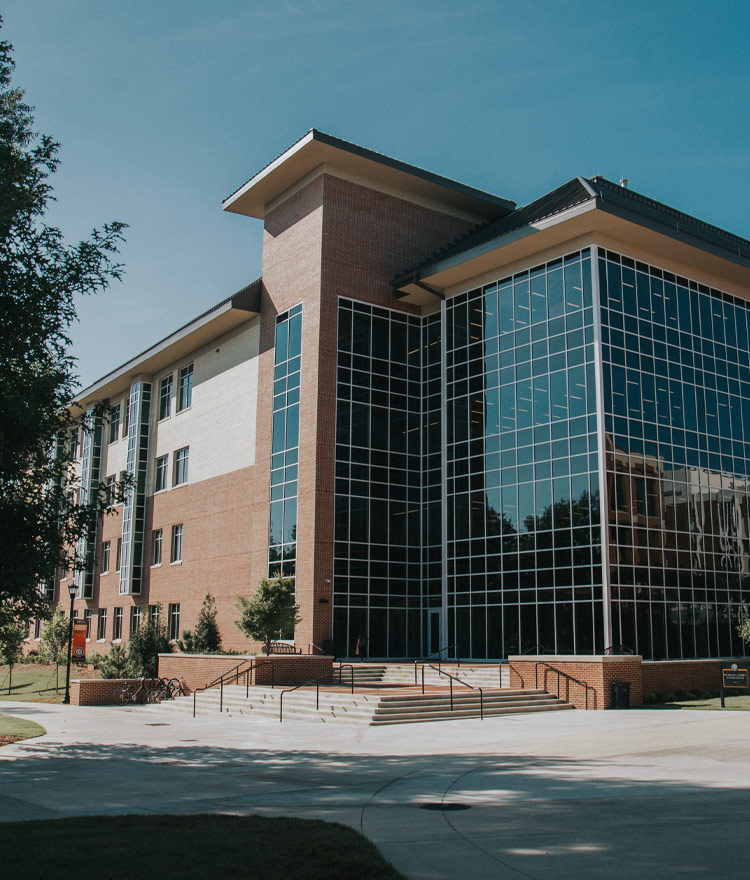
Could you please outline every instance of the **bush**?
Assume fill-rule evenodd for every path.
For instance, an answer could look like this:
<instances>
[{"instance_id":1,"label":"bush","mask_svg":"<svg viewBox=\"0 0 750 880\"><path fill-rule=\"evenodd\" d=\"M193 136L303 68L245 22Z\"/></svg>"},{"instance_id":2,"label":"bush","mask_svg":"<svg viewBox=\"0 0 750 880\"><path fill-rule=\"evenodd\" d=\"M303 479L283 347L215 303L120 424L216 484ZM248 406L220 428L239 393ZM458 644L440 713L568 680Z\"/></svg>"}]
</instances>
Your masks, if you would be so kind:
<instances>
[{"instance_id":1,"label":"bush","mask_svg":"<svg viewBox=\"0 0 750 880\"><path fill-rule=\"evenodd\" d=\"M675 702L677 698L675 694L671 693L665 693L663 696L662 702L668 703L671 702Z\"/></svg>"},{"instance_id":2,"label":"bush","mask_svg":"<svg viewBox=\"0 0 750 880\"><path fill-rule=\"evenodd\" d=\"M108 655L100 656L97 665L103 679L114 679L135 677L130 675L130 662L127 649L124 645L113 644Z\"/></svg>"},{"instance_id":3,"label":"bush","mask_svg":"<svg viewBox=\"0 0 750 880\"><path fill-rule=\"evenodd\" d=\"M643 695L643 701L644 705L651 705L657 703L657 698L655 693L649 693Z\"/></svg>"},{"instance_id":4,"label":"bush","mask_svg":"<svg viewBox=\"0 0 750 880\"><path fill-rule=\"evenodd\" d=\"M186 629L182 634L182 639L178 640L178 648L185 653L221 653L221 639L216 618L217 614L215 601L210 593L205 596L194 632Z\"/></svg>"},{"instance_id":5,"label":"bush","mask_svg":"<svg viewBox=\"0 0 750 880\"><path fill-rule=\"evenodd\" d=\"M674 694L674 699L678 701L683 701L693 699L689 692L682 688L676 688Z\"/></svg>"},{"instance_id":6,"label":"bush","mask_svg":"<svg viewBox=\"0 0 750 880\"><path fill-rule=\"evenodd\" d=\"M168 636L166 625L160 614L150 616L131 636L128 645L128 652L129 670L132 677L156 677L158 670L158 654L163 653L172 653L173 647Z\"/></svg>"}]
</instances>

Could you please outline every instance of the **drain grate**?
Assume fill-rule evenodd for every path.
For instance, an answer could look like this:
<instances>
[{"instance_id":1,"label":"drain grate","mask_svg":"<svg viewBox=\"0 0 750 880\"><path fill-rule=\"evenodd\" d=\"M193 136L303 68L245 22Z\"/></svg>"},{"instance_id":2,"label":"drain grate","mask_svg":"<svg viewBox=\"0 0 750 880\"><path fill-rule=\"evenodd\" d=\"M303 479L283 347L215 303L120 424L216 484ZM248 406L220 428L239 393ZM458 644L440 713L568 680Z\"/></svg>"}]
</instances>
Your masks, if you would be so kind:
<instances>
[{"instance_id":1,"label":"drain grate","mask_svg":"<svg viewBox=\"0 0 750 880\"><path fill-rule=\"evenodd\" d=\"M452 802L429 802L419 805L421 809L437 811L461 811L470 809L470 805Z\"/></svg>"}]
</instances>

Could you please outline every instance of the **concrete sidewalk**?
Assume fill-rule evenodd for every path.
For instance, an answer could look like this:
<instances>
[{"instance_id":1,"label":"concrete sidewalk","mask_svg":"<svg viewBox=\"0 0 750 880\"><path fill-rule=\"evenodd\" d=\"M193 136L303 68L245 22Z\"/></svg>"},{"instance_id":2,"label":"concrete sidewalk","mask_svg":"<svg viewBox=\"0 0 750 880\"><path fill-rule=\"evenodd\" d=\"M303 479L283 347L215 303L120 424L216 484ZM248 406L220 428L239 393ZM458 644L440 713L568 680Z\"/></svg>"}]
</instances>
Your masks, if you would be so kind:
<instances>
[{"instance_id":1,"label":"concrete sidewalk","mask_svg":"<svg viewBox=\"0 0 750 880\"><path fill-rule=\"evenodd\" d=\"M745 878L748 874L744 845L750 833L750 713L683 711L569 712L378 728L345 725L213 717L186 718L156 707L86 708L3 702L0 712L32 719L47 728L47 736L0 748L0 821L97 813L206 812L296 816L344 822L364 832L397 868L415 880L431 878L535 878L539 880L622 878ZM425 803L455 803L468 808L450 812L420 809Z\"/></svg>"}]
</instances>

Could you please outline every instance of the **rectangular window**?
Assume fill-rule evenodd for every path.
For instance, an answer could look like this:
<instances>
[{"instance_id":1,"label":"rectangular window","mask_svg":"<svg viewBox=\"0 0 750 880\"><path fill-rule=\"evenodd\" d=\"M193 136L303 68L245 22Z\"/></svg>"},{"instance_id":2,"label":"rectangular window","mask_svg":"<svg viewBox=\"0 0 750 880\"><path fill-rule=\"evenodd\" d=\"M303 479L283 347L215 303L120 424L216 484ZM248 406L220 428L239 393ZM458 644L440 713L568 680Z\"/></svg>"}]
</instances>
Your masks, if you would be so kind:
<instances>
[{"instance_id":1,"label":"rectangular window","mask_svg":"<svg viewBox=\"0 0 750 880\"><path fill-rule=\"evenodd\" d=\"M188 476L189 446L176 451L174 455L174 467L173 486L181 485L187 482Z\"/></svg>"},{"instance_id":2,"label":"rectangular window","mask_svg":"<svg viewBox=\"0 0 750 880\"><path fill-rule=\"evenodd\" d=\"M106 629L107 609L99 609L97 632L97 641L104 641L106 637Z\"/></svg>"},{"instance_id":3,"label":"rectangular window","mask_svg":"<svg viewBox=\"0 0 750 880\"><path fill-rule=\"evenodd\" d=\"M107 506L112 506L115 501L115 475L106 477L105 485L106 489L105 496L105 502Z\"/></svg>"},{"instance_id":4,"label":"rectangular window","mask_svg":"<svg viewBox=\"0 0 750 880\"><path fill-rule=\"evenodd\" d=\"M163 534L162 529L155 529L152 533L152 565L156 566L161 565L162 557L162 544Z\"/></svg>"},{"instance_id":5,"label":"rectangular window","mask_svg":"<svg viewBox=\"0 0 750 880\"><path fill-rule=\"evenodd\" d=\"M110 408L109 415L109 443L112 443L118 440L119 435L120 413L120 403Z\"/></svg>"},{"instance_id":6,"label":"rectangular window","mask_svg":"<svg viewBox=\"0 0 750 880\"><path fill-rule=\"evenodd\" d=\"M122 432L123 438L126 438L128 433L130 411L129 413L130 405L130 400L128 395L123 402L123 423Z\"/></svg>"},{"instance_id":7,"label":"rectangular window","mask_svg":"<svg viewBox=\"0 0 750 880\"><path fill-rule=\"evenodd\" d=\"M119 479L121 484L125 484L124 483L127 478L127 472L128 471L124 470L120 472ZM123 504L125 502L122 500L117 503ZM134 490L134 482L132 486Z\"/></svg>"},{"instance_id":8,"label":"rectangular window","mask_svg":"<svg viewBox=\"0 0 750 880\"><path fill-rule=\"evenodd\" d=\"M172 527L171 552L171 562L173 563L182 561L183 540L183 524L179 524Z\"/></svg>"},{"instance_id":9,"label":"rectangular window","mask_svg":"<svg viewBox=\"0 0 750 880\"><path fill-rule=\"evenodd\" d=\"M136 632L140 628L141 620L141 606L132 606L130 613L130 633L131 635Z\"/></svg>"},{"instance_id":10,"label":"rectangular window","mask_svg":"<svg viewBox=\"0 0 750 880\"><path fill-rule=\"evenodd\" d=\"M41 640L41 618L36 618L34 625L34 640Z\"/></svg>"},{"instance_id":11,"label":"rectangular window","mask_svg":"<svg viewBox=\"0 0 750 880\"><path fill-rule=\"evenodd\" d=\"M180 603L170 603L168 607L168 622L169 640L177 640L179 636L180 610Z\"/></svg>"},{"instance_id":12,"label":"rectangular window","mask_svg":"<svg viewBox=\"0 0 750 880\"><path fill-rule=\"evenodd\" d=\"M193 380L193 363L182 368L179 373L179 382L177 408L178 413L179 412L191 407Z\"/></svg>"},{"instance_id":13,"label":"rectangular window","mask_svg":"<svg viewBox=\"0 0 750 880\"><path fill-rule=\"evenodd\" d=\"M84 620L86 627L86 640L90 642L91 634L91 621L92 613L91 609L84 609Z\"/></svg>"},{"instance_id":14,"label":"rectangular window","mask_svg":"<svg viewBox=\"0 0 750 880\"><path fill-rule=\"evenodd\" d=\"M159 419L160 420L170 417L171 412L171 399L173 387L173 376L171 374L162 378L160 384Z\"/></svg>"},{"instance_id":15,"label":"rectangular window","mask_svg":"<svg viewBox=\"0 0 750 880\"><path fill-rule=\"evenodd\" d=\"M153 605L149 605L149 619L155 623L158 623L159 615L159 607L158 603Z\"/></svg>"},{"instance_id":16,"label":"rectangular window","mask_svg":"<svg viewBox=\"0 0 750 880\"><path fill-rule=\"evenodd\" d=\"M168 459L168 455L157 457L155 464L155 475L154 492L158 492L167 489Z\"/></svg>"},{"instance_id":17,"label":"rectangular window","mask_svg":"<svg viewBox=\"0 0 750 880\"><path fill-rule=\"evenodd\" d=\"M109 573L110 561L110 541L105 541L102 545L102 555L101 574L105 574Z\"/></svg>"},{"instance_id":18,"label":"rectangular window","mask_svg":"<svg viewBox=\"0 0 750 880\"><path fill-rule=\"evenodd\" d=\"M70 432L70 455L72 459L77 459L79 454L79 431L77 427Z\"/></svg>"},{"instance_id":19,"label":"rectangular window","mask_svg":"<svg viewBox=\"0 0 750 880\"><path fill-rule=\"evenodd\" d=\"M121 563L122 543L122 539L118 537L117 541L116 558L116 564L115 571L120 571Z\"/></svg>"},{"instance_id":20,"label":"rectangular window","mask_svg":"<svg viewBox=\"0 0 750 880\"><path fill-rule=\"evenodd\" d=\"M122 638L122 607L115 607L113 610L113 632L112 637L114 641L120 641Z\"/></svg>"}]
</instances>

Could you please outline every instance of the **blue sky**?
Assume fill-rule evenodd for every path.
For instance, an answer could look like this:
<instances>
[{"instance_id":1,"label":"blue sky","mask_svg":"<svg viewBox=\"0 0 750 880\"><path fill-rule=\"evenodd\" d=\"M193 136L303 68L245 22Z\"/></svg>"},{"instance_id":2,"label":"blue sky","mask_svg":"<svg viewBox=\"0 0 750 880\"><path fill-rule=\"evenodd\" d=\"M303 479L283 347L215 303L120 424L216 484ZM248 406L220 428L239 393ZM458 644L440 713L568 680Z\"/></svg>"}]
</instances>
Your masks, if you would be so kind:
<instances>
[{"instance_id":1,"label":"blue sky","mask_svg":"<svg viewBox=\"0 0 750 880\"><path fill-rule=\"evenodd\" d=\"M632 188L745 237L750 237L749 3L657 0L616 2L469 0L400 1L306 0L99 2L90 0L5 0L3 38L15 44L16 80L35 109L37 128L60 141L62 165L54 180L57 201L48 217L74 242L94 227L114 218L128 222L124 280L104 294L81 302L72 335L82 383L86 385L260 275L262 222L221 212L221 200L313 127L523 204L578 174L630 178Z\"/></svg>"}]
</instances>

